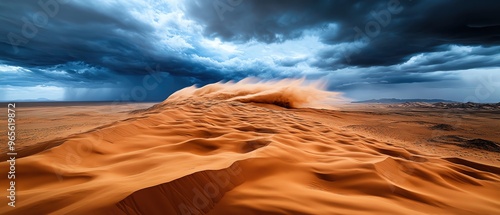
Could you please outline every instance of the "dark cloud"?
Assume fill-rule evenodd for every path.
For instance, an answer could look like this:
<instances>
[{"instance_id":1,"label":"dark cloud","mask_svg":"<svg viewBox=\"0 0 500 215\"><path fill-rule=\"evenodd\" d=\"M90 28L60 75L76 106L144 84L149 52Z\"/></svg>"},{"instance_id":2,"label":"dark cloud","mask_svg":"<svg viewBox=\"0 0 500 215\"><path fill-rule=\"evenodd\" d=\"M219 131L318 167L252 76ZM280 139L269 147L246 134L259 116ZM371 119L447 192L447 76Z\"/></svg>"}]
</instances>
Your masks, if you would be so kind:
<instances>
[{"instance_id":1,"label":"dark cloud","mask_svg":"<svg viewBox=\"0 0 500 215\"><path fill-rule=\"evenodd\" d=\"M359 3L354 5L349 1L313 1L291 0L257 1L226 1L222 0L212 1L195 0L186 2L186 12L196 20L205 24L205 32L207 36L220 37L226 40L233 40L243 42L255 39L266 43L281 42L285 40L297 38L303 35L304 30L316 28L325 27L330 23L343 18L355 17L357 21L360 17L349 13L358 13L369 10L379 3L374 1L364 4Z\"/></svg>"},{"instance_id":2,"label":"dark cloud","mask_svg":"<svg viewBox=\"0 0 500 215\"><path fill-rule=\"evenodd\" d=\"M449 0L439 1L425 0L421 1L399 0L384 0L355 2L345 0L329 1L303 1L299 0L289 1L282 0L268 1L241 1L242 3L233 6L229 3L238 1L208 1L198 0L188 2L186 11L198 21L205 24L205 35L213 37L219 37L228 41L243 42L253 40L272 43L298 38L311 31L319 35L325 44L335 44L359 41L366 43L358 46L353 45L343 50L336 50L340 55L328 64L316 62L319 67L333 68L332 64L350 65L366 67L376 65L391 65L403 62L413 55L424 52L437 51L443 45L451 44L496 46L500 44L500 14L497 10L500 6L500 1L491 0L479 1L453 1ZM222 2L218 5L219 10L214 6L214 2Z\"/></svg>"},{"instance_id":3,"label":"dark cloud","mask_svg":"<svg viewBox=\"0 0 500 215\"><path fill-rule=\"evenodd\" d=\"M163 78L159 86L146 91L143 100L161 100L177 89L194 84L202 85L219 81L239 80L250 76L265 79L276 79L286 77L302 77L331 80L330 90L352 90L374 85L376 89L398 85L437 86L444 82L450 85L460 83L465 73L458 75L452 72L483 68L497 68L500 63L500 18L498 11L500 1L488 0L479 1L381 0L355 2L344 0L319 0L315 1L293 0L203 0L163 2L135 0L131 1L19 0L0 1L0 89L5 86L19 87L45 85L66 89L64 99L104 100L136 93L146 86L143 81L158 73ZM57 2L46 8L38 2Z\"/></svg>"},{"instance_id":4,"label":"dark cloud","mask_svg":"<svg viewBox=\"0 0 500 215\"><path fill-rule=\"evenodd\" d=\"M52 18L41 7L32 1L24 0L16 1L10 0L1 2L0 9L2 23L8 23L0 29L0 54L4 64L27 68L45 78L64 81L71 79L82 81L111 81L119 75L142 75L149 74L147 67L159 68L159 72L165 72L175 76L188 77L194 76L199 80L210 81L222 79L220 71L212 70L192 62L176 52L160 52L157 43L159 39L150 23L143 22L132 14L126 5L119 5L103 8L98 5L85 4L72 1L64 4L60 3ZM47 22L35 21L38 13L43 13L48 17ZM50 70L59 70L65 72L68 77L57 74L52 76Z\"/></svg>"}]
</instances>

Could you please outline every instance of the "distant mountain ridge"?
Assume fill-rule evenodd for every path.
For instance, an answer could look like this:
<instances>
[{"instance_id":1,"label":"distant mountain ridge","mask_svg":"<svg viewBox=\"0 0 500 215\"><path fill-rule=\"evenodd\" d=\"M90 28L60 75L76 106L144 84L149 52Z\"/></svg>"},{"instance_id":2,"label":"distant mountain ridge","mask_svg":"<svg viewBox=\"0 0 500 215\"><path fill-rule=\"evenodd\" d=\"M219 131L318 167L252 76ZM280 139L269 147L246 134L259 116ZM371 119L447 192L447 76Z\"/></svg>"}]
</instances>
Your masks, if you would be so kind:
<instances>
[{"instance_id":1,"label":"distant mountain ridge","mask_svg":"<svg viewBox=\"0 0 500 215\"><path fill-rule=\"evenodd\" d=\"M450 103L456 103L456 101L439 99L405 99L387 98L384 98L380 99L373 99L369 100L357 101L351 102L354 103L377 103L390 104L397 103L416 102L435 103L441 102Z\"/></svg>"},{"instance_id":2,"label":"distant mountain ridge","mask_svg":"<svg viewBox=\"0 0 500 215\"><path fill-rule=\"evenodd\" d=\"M496 103L477 103L469 102L465 103L455 102L439 102L435 103L419 102L406 102L404 103L400 103L388 105L390 107L421 108L429 108L448 109L452 109L475 110L500 110L500 102Z\"/></svg>"},{"instance_id":3,"label":"distant mountain ridge","mask_svg":"<svg viewBox=\"0 0 500 215\"><path fill-rule=\"evenodd\" d=\"M13 102L52 102L55 100L51 100L46 98L38 98L34 99L15 99L11 101Z\"/></svg>"}]
</instances>

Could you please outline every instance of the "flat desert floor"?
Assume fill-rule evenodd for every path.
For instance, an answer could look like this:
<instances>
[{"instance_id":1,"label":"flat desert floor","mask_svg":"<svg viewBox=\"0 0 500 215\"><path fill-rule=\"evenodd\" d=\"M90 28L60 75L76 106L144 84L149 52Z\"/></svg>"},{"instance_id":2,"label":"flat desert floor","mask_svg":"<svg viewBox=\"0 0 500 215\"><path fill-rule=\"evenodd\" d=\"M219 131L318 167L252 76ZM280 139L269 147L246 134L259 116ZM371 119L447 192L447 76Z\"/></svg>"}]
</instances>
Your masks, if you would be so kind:
<instances>
[{"instance_id":1,"label":"flat desert floor","mask_svg":"<svg viewBox=\"0 0 500 215\"><path fill-rule=\"evenodd\" d=\"M200 96L211 94L218 89L202 88L203 92L192 92L188 97L178 96L157 104L142 103L134 104L30 104L18 103L16 108L18 129L16 173L16 208L8 207L6 198L0 208L0 214L341 214L499 214L500 207L500 110L481 110L404 107L376 104L338 104L335 109L307 108L295 108L292 101L259 96L230 99L223 93L214 97ZM0 177L0 187L5 191L9 182L6 177ZM10 169L6 161L0 164L2 170ZM2 159L6 160L6 149L2 149ZM265 95L276 98L274 92Z\"/></svg>"}]
</instances>

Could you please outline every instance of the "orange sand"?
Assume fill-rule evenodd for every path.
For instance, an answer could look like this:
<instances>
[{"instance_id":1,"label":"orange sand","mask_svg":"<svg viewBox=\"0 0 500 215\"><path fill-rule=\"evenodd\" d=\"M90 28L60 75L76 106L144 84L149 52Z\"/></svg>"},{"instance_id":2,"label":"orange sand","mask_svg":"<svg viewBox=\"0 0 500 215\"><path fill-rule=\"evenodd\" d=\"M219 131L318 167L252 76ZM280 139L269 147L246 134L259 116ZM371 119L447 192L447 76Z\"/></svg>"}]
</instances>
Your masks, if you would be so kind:
<instances>
[{"instance_id":1,"label":"orange sand","mask_svg":"<svg viewBox=\"0 0 500 215\"><path fill-rule=\"evenodd\" d=\"M17 202L15 210L7 205L6 201L0 205L0 214L276 214L494 214L500 212L500 153L460 147L452 144L435 143L430 140L435 134L427 125L455 116L417 111L404 115L404 110L394 110L383 107L365 107L356 109L348 105L337 105L338 110L312 109L288 109L279 106L306 107L319 99L321 105L332 104L330 100L339 101L339 95L321 91L297 82L285 81L271 84L260 83L214 84L200 89L188 88L173 95L164 102L147 109L130 113L126 119L82 133L45 142L45 151L28 150L17 162ZM498 142L499 120L490 119L497 114L481 115L470 113L468 118L486 121L459 125L461 130L442 132L457 133L466 137L479 137ZM8 183L5 176L0 178L0 186L3 190ZM0 169L8 170L8 163L1 162Z\"/></svg>"}]
</instances>

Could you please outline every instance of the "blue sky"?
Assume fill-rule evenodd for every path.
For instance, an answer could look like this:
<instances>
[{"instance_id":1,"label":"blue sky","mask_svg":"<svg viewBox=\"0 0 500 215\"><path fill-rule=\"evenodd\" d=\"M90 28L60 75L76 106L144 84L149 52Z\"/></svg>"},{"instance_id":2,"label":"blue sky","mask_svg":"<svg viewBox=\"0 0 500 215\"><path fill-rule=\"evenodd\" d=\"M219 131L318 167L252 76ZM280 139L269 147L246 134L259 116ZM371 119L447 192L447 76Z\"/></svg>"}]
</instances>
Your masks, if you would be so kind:
<instances>
[{"instance_id":1,"label":"blue sky","mask_svg":"<svg viewBox=\"0 0 500 215\"><path fill-rule=\"evenodd\" d=\"M496 9L500 7L500 2L491 0L473 1L437 1L383 0L358 2L348 1L317 1L281 0L259 1L253 0L129 1L107 0L102 1L50 0L33 1L23 0L7 0L0 3L0 100L7 101L43 98L62 101L161 101L180 88L195 84L202 85L219 81L239 80L249 76L264 79L301 78L326 81L329 90L343 92L345 96L354 100L385 98L434 98L461 101L500 102L500 16Z\"/></svg>"}]
</instances>

